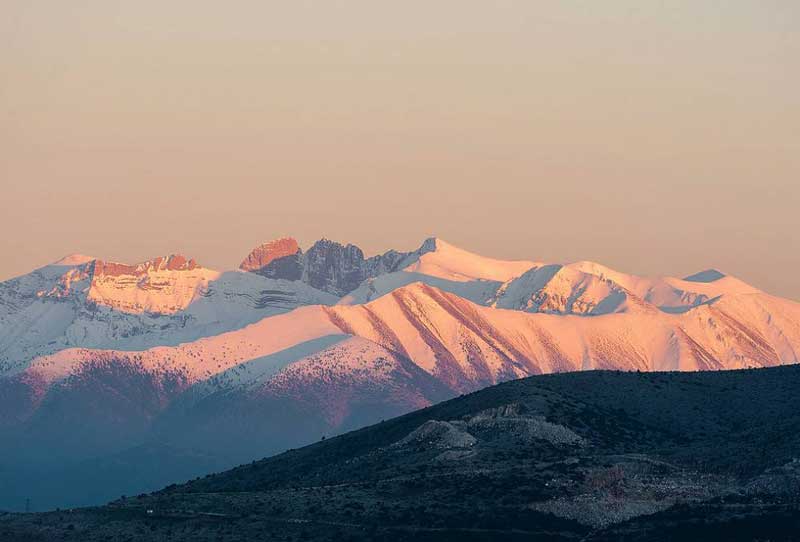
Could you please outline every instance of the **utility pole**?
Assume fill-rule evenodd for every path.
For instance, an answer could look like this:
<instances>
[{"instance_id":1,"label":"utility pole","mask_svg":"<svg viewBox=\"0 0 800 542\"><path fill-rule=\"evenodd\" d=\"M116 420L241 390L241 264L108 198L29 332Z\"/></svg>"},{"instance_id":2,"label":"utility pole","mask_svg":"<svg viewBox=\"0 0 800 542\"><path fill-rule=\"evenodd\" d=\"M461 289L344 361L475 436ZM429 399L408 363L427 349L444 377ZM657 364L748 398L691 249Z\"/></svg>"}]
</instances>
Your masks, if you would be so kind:
<instances>
[{"instance_id":1,"label":"utility pole","mask_svg":"<svg viewBox=\"0 0 800 542\"><path fill-rule=\"evenodd\" d=\"M26 498L25 505L25 512L28 513L30 512L30 498Z\"/></svg>"}]
</instances>

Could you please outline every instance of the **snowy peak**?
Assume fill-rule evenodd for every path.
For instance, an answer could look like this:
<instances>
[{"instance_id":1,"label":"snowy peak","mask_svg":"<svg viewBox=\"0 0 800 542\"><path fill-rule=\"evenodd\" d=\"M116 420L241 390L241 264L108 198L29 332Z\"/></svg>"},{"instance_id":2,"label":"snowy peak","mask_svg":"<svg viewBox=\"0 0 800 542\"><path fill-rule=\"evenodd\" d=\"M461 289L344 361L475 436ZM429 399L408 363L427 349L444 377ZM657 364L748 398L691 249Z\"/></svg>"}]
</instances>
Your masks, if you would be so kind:
<instances>
[{"instance_id":1,"label":"snowy peak","mask_svg":"<svg viewBox=\"0 0 800 542\"><path fill-rule=\"evenodd\" d=\"M241 269L273 278L302 281L317 289L339 296L344 296L354 291L366 281L384 275L402 271L456 282L483 281L495 281L501 283L520 275L536 264L528 261L507 261L488 258L466 251L435 237L430 237L424 241L418 249L410 252L392 250L367 258L358 246L351 244L344 244L324 238L316 242L304 253L293 239L281 239L256 247L240 265Z\"/></svg>"},{"instance_id":2,"label":"snowy peak","mask_svg":"<svg viewBox=\"0 0 800 542\"><path fill-rule=\"evenodd\" d=\"M470 252L436 237L429 237L413 252L391 250L367 258L358 246L322 238L304 252L294 238L284 236L254 248L240 264L240 269L267 278L294 281L339 298L339 304L351 305L368 302L413 282L422 282L482 305L526 311L590 316L630 310L659 310L673 314L684 312L726 296L761 292L741 281L711 268L682 279L671 277L641 277L620 272L592 261L581 261L564 265L494 259ZM57 278L35 292L38 297L62 298L81 291L89 301L129 313L176 314L204 292L219 273L202 268L193 260L179 254L156 258L136 265L115 263L77 254L66 257L43 271Z\"/></svg>"},{"instance_id":3,"label":"snowy peak","mask_svg":"<svg viewBox=\"0 0 800 542\"><path fill-rule=\"evenodd\" d=\"M417 251L407 253L392 266L389 272L372 274L358 287L340 300L340 304L347 305L363 303L385 295L396 289L415 282L427 284L480 304L489 304L494 299L499 288L506 282L521 275L539 264L529 261L510 261L488 258L464 250L435 237L431 237L425 240ZM386 258L391 253L386 253L381 258Z\"/></svg>"},{"instance_id":4,"label":"snowy peak","mask_svg":"<svg viewBox=\"0 0 800 542\"><path fill-rule=\"evenodd\" d=\"M53 282L36 292L37 298L50 299L73 299L110 307L122 312L138 314L146 313L169 314L185 309L208 283L218 277L219 273L199 266L195 260L178 254L153 258L141 263L132 265L95 259L83 264L76 265L59 276ZM66 261L80 261L74 258Z\"/></svg>"},{"instance_id":5,"label":"snowy peak","mask_svg":"<svg viewBox=\"0 0 800 542\"><path fill-rule=\"evenodd\" d=\"M666 312L674 313L681 312L706 304L722 296L733 296L745 294L762 293L761 291L731 276L724 275L716 270L708 270L689 277L690 280L665 276L661 277L644 277L619 272L597 263L584 261L571 264L567 266L612 282L631 293L643 301Z\"/></svg>"},{"instance_id":6,"label":"snowy peak","mask_svg":"<svg viewBox=\"0 0 800 542\"><path fill-rule=\"evenodd\" d=\"M633 295L621 286L610 280L566 266L552 264L533 268L518 278L509 282L500 289L497 299L492 306L529 312L539 312L561 314L596 315L623 311L630 307L627 302Z\"/></svg>"},{"instance_id":7,"label":"snowy peak","mask_svg":"<svg viewBox=\"0 0 800 542\"><path fill-rule=\"evenodd\" d=\"M404 271L418 273L449 280L464 282L478 280L487 280L505 282L524 273L537 264L531 261L508 261L484 257L457 247L437 238L430 238L425 241L420 249L418 259L403 269Z\"/></svg>"}]
</instances>

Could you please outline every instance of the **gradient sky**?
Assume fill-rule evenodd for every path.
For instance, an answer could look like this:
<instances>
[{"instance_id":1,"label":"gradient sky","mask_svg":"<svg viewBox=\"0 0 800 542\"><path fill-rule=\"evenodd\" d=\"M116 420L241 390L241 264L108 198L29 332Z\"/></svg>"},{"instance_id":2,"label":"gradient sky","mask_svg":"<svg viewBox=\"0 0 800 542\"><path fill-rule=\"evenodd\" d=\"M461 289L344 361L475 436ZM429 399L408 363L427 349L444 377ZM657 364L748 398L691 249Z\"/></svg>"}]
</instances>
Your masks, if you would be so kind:
<instances>
[{"instance_id":1,"label":"gradient sky","mask_svg":"<svg viewBox=\"0 0 800 542\"><path fill-rule=\"evenodd\" d=\"M794 0L710 1L509 1L505 0L305 1L0 0L0 279L19 274L74 251L131 263L169 252L183 252L214 268L233 268L258 242L292 234L305 246L320 236L358 244L369 254L390 248L413 249L431 234L488 256L556 261L590 259L633 273L683 275L709 267L718 267L772 293L800 300L800 3Z\"/></svg>"}]
</instances>

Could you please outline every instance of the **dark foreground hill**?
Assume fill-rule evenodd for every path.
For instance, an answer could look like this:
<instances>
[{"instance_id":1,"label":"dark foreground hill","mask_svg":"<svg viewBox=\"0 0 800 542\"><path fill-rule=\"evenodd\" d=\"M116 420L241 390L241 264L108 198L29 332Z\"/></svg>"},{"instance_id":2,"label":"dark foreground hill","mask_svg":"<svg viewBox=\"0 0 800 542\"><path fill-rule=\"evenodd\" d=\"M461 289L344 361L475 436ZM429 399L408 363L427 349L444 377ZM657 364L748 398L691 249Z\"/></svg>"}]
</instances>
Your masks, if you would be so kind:
<instances>
[{"instance_id":1,"label":"dark foreground hill","mask_svg":"<svg viewBox=\"0 0 800 542\"><path fill-rule=\"evenodd\" d=\"M46 513L0 515L0 540L134 541L365 540L797 540L800 533L800 366L768 369L696 373L646 373L590 372L540 376L505 383L326 441L148 495L126 497L103 507Z\"/></svg>"}]
</instances>

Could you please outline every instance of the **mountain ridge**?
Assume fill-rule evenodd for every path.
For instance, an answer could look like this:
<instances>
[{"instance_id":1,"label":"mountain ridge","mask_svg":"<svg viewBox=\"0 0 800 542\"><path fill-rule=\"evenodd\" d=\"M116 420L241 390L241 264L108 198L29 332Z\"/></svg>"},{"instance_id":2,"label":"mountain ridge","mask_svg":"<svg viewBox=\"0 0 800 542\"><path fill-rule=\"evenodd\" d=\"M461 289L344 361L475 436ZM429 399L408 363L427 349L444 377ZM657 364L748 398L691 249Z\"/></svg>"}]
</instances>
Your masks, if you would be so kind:
<instances>
[{"instance_id":1,"label":"mountain ridge","mask_svg":"<svg viewBox=\"0 0 800 542\"><path fill-rule=\"evenodd\" d=\"M213 462L221 468L299 445L505 381L545 373L603 369L633 371L701 371L791 364L800 362L800 304L769 295L730 276L701 274L702 281L665 277L637 277L591 262L560 264L497 260L470 253L436 238L426 239L417 250L365 257L359 248L322 239L303 252L294 240L262 244L242 262L252 270L215 272L184 256L160 257L133 266L73 257L74 265L52 265L0 284L0 438L13 444L0 452L0 465L22 465L53 470L53 458L47 451L57 445L66 463L57 467L72 476L93 457L124 457L133 462L137 446L198 458L197 470ZM275 277L297 263L294 280ZM162 457L163 465L174 465L178 457ZM144 489L134 483L125 492ZM140 471L142 464L125 466Z\"/></svg>"}]
</instances>

